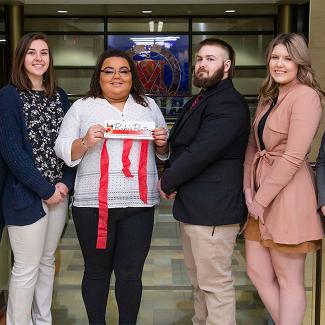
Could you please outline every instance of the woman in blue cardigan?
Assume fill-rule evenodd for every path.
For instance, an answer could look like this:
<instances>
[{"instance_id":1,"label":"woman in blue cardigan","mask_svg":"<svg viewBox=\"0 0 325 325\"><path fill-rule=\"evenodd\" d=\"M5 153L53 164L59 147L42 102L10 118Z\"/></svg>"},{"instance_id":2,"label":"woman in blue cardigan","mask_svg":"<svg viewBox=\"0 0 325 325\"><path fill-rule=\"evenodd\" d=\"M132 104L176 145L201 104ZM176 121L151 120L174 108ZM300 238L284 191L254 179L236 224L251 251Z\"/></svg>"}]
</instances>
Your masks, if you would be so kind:
<instances>
[{"instance_id":1,"label":"woman in blue cardigan","mask_svg":"<svg viewBox=\"0 0 325 325\"><path fill-rule=\"evenodd\" d=\"M65 163L55 155L54 144L63 118L69 107L67 95L63 90L57 87L54 75L53 60L46 36L39 33L30 33L22 37L17 46L14 56L11 83L0 90L0 153L7 168L6 172L1 174L1 212L7 226L14 259L14 263L10 280L7 313L7 325L51 324L51 306L53 283L55 270L54 255L66 220L68 201L68 192L72 187L74 179L74 171L63 164Z\"/></svg>"}]
</instances>

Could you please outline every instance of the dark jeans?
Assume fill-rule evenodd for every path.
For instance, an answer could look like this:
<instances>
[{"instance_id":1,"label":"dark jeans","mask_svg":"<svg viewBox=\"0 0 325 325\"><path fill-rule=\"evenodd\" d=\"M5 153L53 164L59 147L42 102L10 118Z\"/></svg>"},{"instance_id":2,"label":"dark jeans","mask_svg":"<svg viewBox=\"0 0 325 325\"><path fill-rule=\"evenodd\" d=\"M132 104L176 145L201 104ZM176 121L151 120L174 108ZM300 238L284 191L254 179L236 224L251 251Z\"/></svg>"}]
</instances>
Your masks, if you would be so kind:
<instances>
[{"instance_id":1,"label":"dark jeans","mask_svg":"<svg viewBox=\"0 0 325 325\"><path fill-rule=\"evenodd\" d=\"M82 294L88 316L90 325L99 325L106 324L105 319L106 307L108 298L110 278L113 270L116 278L115 289L115 294L119 312L119 324L136 324L137 317L140 305L142 292L142 283L141 279L144 263L150 247L153 226L154 214L154 207L134 208L121 208L109 209L108 240L106 249L96 249L98 218L98 208L93 208L73 207L72 212L75 225L85 264L85 270L82 283Z\"/></svg>"}]
</instances>

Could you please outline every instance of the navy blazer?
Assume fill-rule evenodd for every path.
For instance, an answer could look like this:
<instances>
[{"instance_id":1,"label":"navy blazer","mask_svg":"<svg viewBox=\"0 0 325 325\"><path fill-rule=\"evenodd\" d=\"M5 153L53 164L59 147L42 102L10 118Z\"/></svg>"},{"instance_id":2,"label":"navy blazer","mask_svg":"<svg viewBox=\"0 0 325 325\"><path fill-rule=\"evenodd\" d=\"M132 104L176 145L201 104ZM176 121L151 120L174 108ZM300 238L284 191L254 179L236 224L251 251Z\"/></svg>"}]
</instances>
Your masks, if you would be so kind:
<instances>
[{"instance_id":1,"label":"navy blazer","mask_svg":"<svg viewBox=\"0 0 325 325\"><path fill-rule=\"evenodd\" d=\"M2 157L0 160L1 169L0 178L1 209L0 216L2 215L5 224L10 225L26 225L34 223L46 214L42 206L42 201L51 197L55 191L55 186L50 183L45 179L37 168L33 157L32 148L29 139L26 125L22 110L22 102L15 86L7 85L0 90L0 154ZM65 184L69 190L73 187L75 174L74 169L65 166L61 182ZM57 88L62 104L65 114L70 107L67 95L61 88ZM8 167L3 169L4 165Z\"/></svg>"},{"instance_id":2,"label":"navy blazer","mask_svg":"<svg viewBox=\"0 0 325 325\"><path fill-rule=\"evenodd\" d=\"M247 212L243 192L243 164L250 127L250 119L248 106L245 100L235 89L230 79L224 79L216 86L207 90L196 107L189 109L193 100L185 105L182 114L175 124L171 131L169 139L171 151L169 162L169 166L162 175L161 182L162 190L168 194L176 190L177 194L173 208L174 217L178 220L188 224L213 226L239 223L246 220Z\"/></svg>"}]
</instances>

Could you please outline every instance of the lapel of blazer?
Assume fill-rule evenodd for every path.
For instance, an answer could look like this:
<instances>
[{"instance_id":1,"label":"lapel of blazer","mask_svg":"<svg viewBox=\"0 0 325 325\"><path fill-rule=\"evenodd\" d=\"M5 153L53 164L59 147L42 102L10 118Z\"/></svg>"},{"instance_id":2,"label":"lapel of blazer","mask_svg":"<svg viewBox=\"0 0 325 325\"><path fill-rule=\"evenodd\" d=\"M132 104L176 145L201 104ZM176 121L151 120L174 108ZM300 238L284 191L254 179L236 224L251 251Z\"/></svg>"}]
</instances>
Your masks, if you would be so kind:
<instances>
[{"instance_id":1,"label":"lapel of blazer","mask_svg":"<svg viewBox=\"0 0 325 325\"><path fill-rule=\"evenodd\" d=\"M177 124L175 130L172 135L174 137L178 134L189 118L194 112L203 108L207 97L203 97L198 104L194 108L189 111L189 108L193 101L191 99L191 102L185 107L184 111Z\"/></svg>"},{"instance_id":2,"label":"lapel of blazer","mask_svg":"<svg viewBox=\"0 0 325 325\"><path fill-rule=\"evenodd\" d=\"M192 99L187 102L184 106L180 115L176 121L175 122L170 132L169 137L169 141L171 141L174 137L178 129L180 124L183 119L185 114L189 108L194 99L194 96Z\"/></svg>"},{"instance_id":3,"label":"lapel of blazer","mask_svg":"<svg viewBox=\"0 0 325 325\"><path fill-rule=\"evenodd\" d=\"M169 136L170 141L174 139L181 129L185 124L191 115L199 110L203 110L209 97L210 97L221 91L223 91L227 88L232 87L232 82L230 79L226 79L219 82L216 86L211 89L207 90L203 97L198 103L196 107L186 114L195 97L187 103L185 104L184 109L181 115L177 121L176 121L174 126L171 132L170 133L170 138Z\"/></svg>"}]
</instances>

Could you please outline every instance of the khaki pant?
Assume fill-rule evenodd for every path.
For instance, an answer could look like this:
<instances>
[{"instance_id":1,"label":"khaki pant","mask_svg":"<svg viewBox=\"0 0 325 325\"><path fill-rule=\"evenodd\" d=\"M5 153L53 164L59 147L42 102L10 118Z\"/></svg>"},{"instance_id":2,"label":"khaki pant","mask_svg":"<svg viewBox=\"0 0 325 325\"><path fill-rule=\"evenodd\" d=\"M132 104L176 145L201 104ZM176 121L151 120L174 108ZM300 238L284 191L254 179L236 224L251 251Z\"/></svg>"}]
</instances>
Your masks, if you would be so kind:
<instances>
[{"instance_id":1,"label":"khaki pant","mask_svg":"<svg viewBox=\"0 0 325 325\"><path fill-rule=\"evenodd\" d=\"M216 226L214 230L212 226L203 226L180 223L182 241L184 253L184 259L188 274L193 287L195 314L192 319L194 325L236 325L235 314L236 309L231 264L232 266L232 256L239 228L238 224L234 225Z\"/></svg>"},{"instance_id":2,"label":"khaki pant","mask_svg":"<svg viewBox=\"0 0 325 325\"><path fill-rule=\"evenodd\" d=\"M11 245L14 256L14 262L9 287L9 294L7 310L7 325L48 325L52 324L51 311L52 294L55 269L55 252L64 227L68 209L68 199L58 204L48 206L43 202L43 207L46 213L44 217L32 224L24 226L9 226L8 231Z\"/></svg>"}]
</instances>

